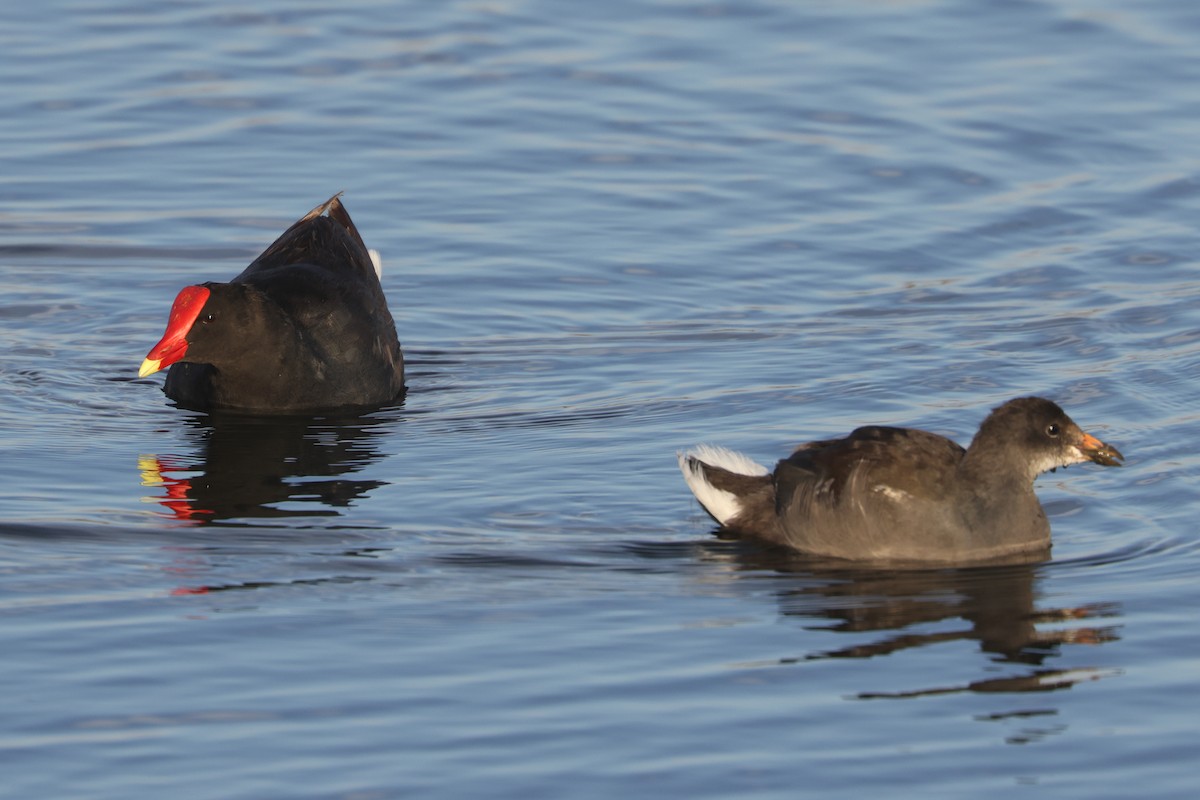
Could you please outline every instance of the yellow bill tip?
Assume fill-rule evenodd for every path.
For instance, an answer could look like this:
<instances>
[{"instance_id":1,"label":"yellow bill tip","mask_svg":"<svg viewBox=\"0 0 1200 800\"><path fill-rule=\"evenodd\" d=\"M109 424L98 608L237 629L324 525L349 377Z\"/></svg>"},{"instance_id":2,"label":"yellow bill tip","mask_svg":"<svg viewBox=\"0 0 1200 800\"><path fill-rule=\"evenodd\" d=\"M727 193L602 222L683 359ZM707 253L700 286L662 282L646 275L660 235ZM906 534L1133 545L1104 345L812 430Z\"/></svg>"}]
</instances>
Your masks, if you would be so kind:
<instances>
[{"instance_id":1,"label":"yellow bill tip","mask_svg":"<svg viewBox=\"0 0 1200 800\"><path fill-rule=\"evenodd\" d=\"M143 378L160 370L161 366L161 360L154 360L149 358L145 358L141 365L138 374L139 378Z\"/></svg>"}]
</instances>

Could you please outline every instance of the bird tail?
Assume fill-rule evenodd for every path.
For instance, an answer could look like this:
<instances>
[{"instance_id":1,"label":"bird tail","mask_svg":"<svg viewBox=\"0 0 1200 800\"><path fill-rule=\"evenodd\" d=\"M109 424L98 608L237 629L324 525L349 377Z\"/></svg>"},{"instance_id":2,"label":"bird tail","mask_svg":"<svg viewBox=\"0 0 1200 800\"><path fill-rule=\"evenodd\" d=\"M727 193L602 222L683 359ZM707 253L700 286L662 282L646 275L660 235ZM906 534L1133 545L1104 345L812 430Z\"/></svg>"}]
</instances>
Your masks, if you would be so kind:
<instances>
[{"instance_id":1,"label":"bird tail","mask_svg":"<svg viewBox=\"0 0 1200 800\"><path fill-rule=\"evenodd\" d=\"M770 484L770 470L742 454L714 445L700 445L688 451L677 453L678 461L686 483L703 507L718 523L725 525L746 510L743 498Z\"/></svg>"}]
</instances>

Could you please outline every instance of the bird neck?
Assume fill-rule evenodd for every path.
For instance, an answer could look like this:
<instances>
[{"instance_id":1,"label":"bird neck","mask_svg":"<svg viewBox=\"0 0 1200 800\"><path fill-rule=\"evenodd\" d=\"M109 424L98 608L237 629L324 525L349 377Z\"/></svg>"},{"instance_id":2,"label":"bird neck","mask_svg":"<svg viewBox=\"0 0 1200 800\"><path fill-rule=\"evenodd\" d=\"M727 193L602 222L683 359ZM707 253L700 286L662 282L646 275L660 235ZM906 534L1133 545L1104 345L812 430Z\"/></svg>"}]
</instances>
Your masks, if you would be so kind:
<instances>
[{"instance_id":1,"label":"bird neck","mask_svg":"<svg viewBox=\"0 0 1200 800\"><path fill-rule=\"evenodd\" d=\"M1017 509L1011 508L1015 500L1020 506L1025 499L1036 505L1037 501L1033 491L1033 480L1037 475L1030 475L1030 465L1020 458L1013 448L1004 447L1002 442L989 443L985 437L982 441L978 435L966 452L958 468L958 478L963 489L972 499L969 505L975 513L987 517L1001 516Z\"/></svg>"},{"instance_id":2,"label":"bird neck","mask_svg":"<svg viewBox=\"0 0 1200 800\"><path fill-rule=\"evenodd\" d=\"M1011 490L1015 486L1030 489L1037 474L1033 466L1017 447L1010 446L1006 431L997 429L989 425L990 419L985 422L968 447L960 464L959 473L962 480L973 486L986 487L1005 487Z\"/></svg>"}]
</instances>

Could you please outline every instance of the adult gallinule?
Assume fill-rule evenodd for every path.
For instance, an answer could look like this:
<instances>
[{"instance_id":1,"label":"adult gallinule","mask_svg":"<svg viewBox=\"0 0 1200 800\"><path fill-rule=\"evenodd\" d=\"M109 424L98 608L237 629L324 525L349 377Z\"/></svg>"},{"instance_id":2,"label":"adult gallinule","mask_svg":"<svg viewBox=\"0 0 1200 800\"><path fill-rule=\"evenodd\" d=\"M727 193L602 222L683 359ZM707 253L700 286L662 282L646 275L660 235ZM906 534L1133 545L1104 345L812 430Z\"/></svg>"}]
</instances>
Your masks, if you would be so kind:
<instances>
[{"instance_id":1,"label":"adult gallinule","mask_svg":"<svg viewBox=\"0 0 1200 800\"><path fill-rule=\"evenodd\" d=\"M397 399L404 391L404 359L379 278L378 268L337 194L293 224L239 275L227 283L210 282L183 288L174 301L164 337L150 350L139 371L141 378L170 365L163 391L182 406L199 409L234 409L257 413L297 413L381 405Z\"/></svg>"},{"instance_id":2,"label":"adult gallinule","mask_svg":"<svg viewBox=\"0 0 1200 800\"><path fill-rule=\"evenodd\" d=\"M726 529L816 555L861 560L956 562L1003 560L1048 549L1050 542L1050 527L1032 485L1041 472L1088 461L1116 467L1123 458L1117 449L1082 431L1058 405L1044 398L1028 397L1008 401L991 412L967 449L942 436L915 429L874 426L857 428L845 438L809 442L776 464L773 473L742 454L704 445L678 457L687 484L710 515Z\"/></svg>"}]
</instances>

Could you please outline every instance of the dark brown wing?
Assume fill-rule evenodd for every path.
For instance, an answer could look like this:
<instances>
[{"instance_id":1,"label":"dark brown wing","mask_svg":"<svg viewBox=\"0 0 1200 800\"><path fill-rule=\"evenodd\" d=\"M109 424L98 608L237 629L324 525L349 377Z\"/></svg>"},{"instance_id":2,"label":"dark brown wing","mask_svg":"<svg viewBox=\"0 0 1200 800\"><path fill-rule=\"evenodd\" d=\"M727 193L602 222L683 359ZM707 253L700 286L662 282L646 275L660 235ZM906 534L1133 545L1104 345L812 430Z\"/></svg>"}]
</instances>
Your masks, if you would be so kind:
<instances>
[{"instance_id":1,"label":"dark brown wing","mask_svg":"<svg viewBox=\"0 0 1200 800\"><path fill-rule=\"evenodd\" d=\"M378 286L378 279L367 248L349 215L340 201L340 195L336 195L303 216L283 233L236 278L234 282L261 283L270 279L270 274L281 268L296 264L310 264L345 275L349 278Z\"/></svg>"},{"instance_id":2,"label":"dark brown wing","mask_svg":"<svg viewBox=\"0 0 1200 800\"><path fill-rule=\"evenodd\" d=\"M777 508L781 513L790 506L798 492L820 503L832 506L840 502L855 476L869 474L871 482L918 497L936 494L953 480L954 473L966 450L947 438L921 430L879 426L860 427L843 439L814 441L800 446L789 457L778 462L774 471Z\"/></svg>"},{"instance_id":3,"label":"dark brown wing","mask_svg":"<svg viewBox=\"0 0 1200 800\"><path fill-rule=\"evenodd\" d=\"M300 219L279 237L232 282L251 284L277 304L308 336L322 359L334 363L376 358L400 351L393 320L369 254L349 215L336 195Z\"/></svg>"}]
</instances>

